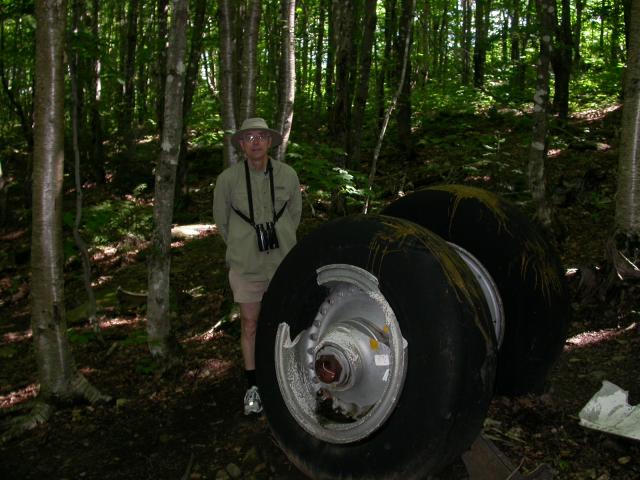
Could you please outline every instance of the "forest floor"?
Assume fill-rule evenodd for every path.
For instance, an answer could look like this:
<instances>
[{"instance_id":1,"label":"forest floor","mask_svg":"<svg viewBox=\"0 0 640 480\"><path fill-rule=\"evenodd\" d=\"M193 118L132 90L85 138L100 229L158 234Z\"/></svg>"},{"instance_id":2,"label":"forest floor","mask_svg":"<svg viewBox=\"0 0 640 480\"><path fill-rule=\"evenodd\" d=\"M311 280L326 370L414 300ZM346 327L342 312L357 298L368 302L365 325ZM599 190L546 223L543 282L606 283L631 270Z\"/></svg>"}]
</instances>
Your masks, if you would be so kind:
<instances>
[{"instance_id":1,"label":"forest floor","mask_svg":"<svg viewBox=\"0 0 640 480\"><path fill-rule=\"evenodd\" d=\"M243 385L238 323L226 284L223 244L213 229L204 229L191 238L175 238L172 251L172 322L184 355L182 368L169 378L158 378L146 347L144 307L117 294L117 287L139 293L146 285L145 245L125 237L120 244L92 252L102 338L100 343L87 324L79 261L67 262L65 292L69 333L77 366L91 383L114 400L106 405L81 405L57 410L48 422L0 447L0 479L296 479L305 478L287 459L272 439L265 417L244 417L242 410ZM543 463L550 466L558 479L640 479L640 443L579 426L578 413L606 379L629 391L629 404L640 403L640 306L637 286L609 285L604 248L612 229L617 161L616 132L619 110L578 114L563 128L554 130L548 164L549 194L557 213L555 237L570 289L572 320L566 346L549 378L544 392L518 398L494 397L483 431L524 475ZM437 182L462 182L494 190L517 202L524 199L528 126L515 112L494 112L484 117L436 115L422 120L426 126L419 129L417 159L413 164L394 164L389 157L381 161L378 178L391 201L399 189L407 191ZM30 328L28 255L30 238L28 223L17 218L0 231L0 380L0 412L5 420L16 418L16 411L37 395L37 376ZM199 190L194 188L187 211L176 218L181 223L211 224L211 179L214 174L210 169ZM327 219L329 210L317 203L314 217L306 204L300 235ZM106 192L88 192L86 202L106 196Z\"/></svg>"}]
</instances>

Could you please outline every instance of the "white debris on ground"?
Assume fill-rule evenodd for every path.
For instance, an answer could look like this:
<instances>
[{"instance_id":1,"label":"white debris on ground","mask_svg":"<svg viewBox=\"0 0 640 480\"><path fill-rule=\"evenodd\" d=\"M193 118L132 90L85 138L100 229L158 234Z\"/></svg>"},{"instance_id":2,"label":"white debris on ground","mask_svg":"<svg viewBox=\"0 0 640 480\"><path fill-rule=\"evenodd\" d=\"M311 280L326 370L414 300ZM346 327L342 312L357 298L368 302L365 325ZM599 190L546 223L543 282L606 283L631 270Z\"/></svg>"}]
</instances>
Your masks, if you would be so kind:
<instances>
[{"instance_id":1,"label":"white debris on ground","mask_svg":"<svg viewBox=\"0 0 640 480\"><path fill-rule=\"evenodd\" d=\"M171 234L172 238L186 239L201 236L205 236L217 233L217 226L214 224L193 224L189 225L179 225L173 226L171 230Z\"/></svg>"},{"instance_id":2,"label":"white debris on ground","mask_svg":"<svg viewBox=\"0 0 640 480\"><path fill-rule=\"evenodd\" d=\"M602 387L589 401L579 413L580 425L593 429L637 440L640 440L640 405L632 406L628 404L628 392L604 379Z\"/></svg>"}]
</instances>

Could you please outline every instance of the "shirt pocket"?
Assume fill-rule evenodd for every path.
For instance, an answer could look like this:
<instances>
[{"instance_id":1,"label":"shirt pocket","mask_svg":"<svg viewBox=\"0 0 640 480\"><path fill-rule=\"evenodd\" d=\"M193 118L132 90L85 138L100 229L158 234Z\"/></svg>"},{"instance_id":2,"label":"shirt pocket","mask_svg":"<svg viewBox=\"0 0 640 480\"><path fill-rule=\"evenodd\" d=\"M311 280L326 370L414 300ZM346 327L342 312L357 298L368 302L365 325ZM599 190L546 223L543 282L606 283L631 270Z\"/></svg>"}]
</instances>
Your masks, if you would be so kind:
<instances>
[{"instance_id":1,"label":"shirt pocket","mask_svg":"<svg viewBox=\"0 0 640 480\"><path fill-rule=\"evenodd\" d=\"M235 188L231 196L231 203L232 207L249 217L250 215L249 205L247 192L243 189Z\"/></svg>"},{"instance_id":2,"label":"shirt pocket","mask_svg":"<svg viewBox=\"0 0 640 480\"><path fill-rule=\"evenodd\" d=\"M289 192L285 186L275 186L274 190L275 200L275 209L277 214L282 208L284 204L289 201Z\"/></svg>"}]
</instances>

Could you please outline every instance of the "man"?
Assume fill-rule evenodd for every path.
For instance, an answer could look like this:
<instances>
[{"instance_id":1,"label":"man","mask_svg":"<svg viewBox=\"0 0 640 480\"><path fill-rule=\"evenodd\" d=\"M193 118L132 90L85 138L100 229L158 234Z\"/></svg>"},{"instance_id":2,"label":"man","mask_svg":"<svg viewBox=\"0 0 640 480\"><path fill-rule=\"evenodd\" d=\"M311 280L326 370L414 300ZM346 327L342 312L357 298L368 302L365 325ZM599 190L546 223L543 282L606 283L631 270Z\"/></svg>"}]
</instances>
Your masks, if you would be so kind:
<instances>
[{"instance_id":1,"label":"man","mask_svg":"<svg viewBox=\"0 0 640 480\"><path fill-rule=\"evenodd\" d=\"M244 154L246 160L228 168L218 176L214 192L213 214L219 231L227 246L226 261L229 268L229 280L235 302L239 304L241 323L241 347L248 388L244 400L244 414L261 413L262 407L256 383L255 364L255 339L262 298L279 264L296 242L296 232L301 216L301 197L299 181L296 172L289 166L268 157L268 149L283 142L280 133L270 129L262 118L251 118L244 121L241 127L231 138L232 144Z\"/></svg>"}]
</instances>

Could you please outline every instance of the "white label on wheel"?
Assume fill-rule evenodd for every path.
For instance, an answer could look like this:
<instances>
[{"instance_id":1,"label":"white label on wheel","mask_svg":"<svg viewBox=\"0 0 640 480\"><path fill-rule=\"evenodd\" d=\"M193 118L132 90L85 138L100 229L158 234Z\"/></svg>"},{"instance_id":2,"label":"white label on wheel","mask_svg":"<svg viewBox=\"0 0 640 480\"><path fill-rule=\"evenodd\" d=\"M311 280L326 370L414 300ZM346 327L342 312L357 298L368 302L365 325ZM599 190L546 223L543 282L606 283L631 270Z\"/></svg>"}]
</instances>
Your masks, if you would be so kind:
<instances>
[{"instance_id":1,"label":"white label on wheel","mask_svg":"<svg viewBox=\"0 0 640 480\"><path fill-rule=\"evenodd\" d=\"M389 359L389 355L385 354L381 354L383 355L376 355L374 356L375 364L378 366L387 366L390 364Z\"/></svg>"},{"instance_id":2,"label":"white label on wheel","mask_svg":"<svg viewBox=\"0 0 640 480\"><path fill-rule=\"evenodd\" d=\"M382 378L383 381L386 382L389 380L390 370L391 369L386 369L386 370Z\"/></svg>"}]
</instances>

